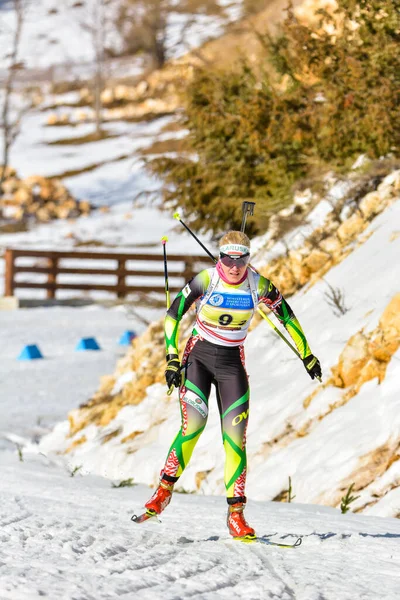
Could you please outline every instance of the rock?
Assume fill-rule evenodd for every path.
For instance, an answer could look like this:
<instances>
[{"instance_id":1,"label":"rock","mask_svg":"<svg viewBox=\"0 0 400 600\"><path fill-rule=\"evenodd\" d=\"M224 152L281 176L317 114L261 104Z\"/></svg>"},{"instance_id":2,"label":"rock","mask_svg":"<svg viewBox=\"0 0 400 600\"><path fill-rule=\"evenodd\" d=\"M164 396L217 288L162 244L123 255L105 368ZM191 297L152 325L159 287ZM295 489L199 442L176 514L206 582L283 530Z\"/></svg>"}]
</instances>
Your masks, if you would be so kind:
<instances>
[{"instance_id":1,"label":"rock","mask_svg":"<svg viewBox=\"0 0 400 600\"><path fill-rule=\"evenodd\" d=\"M64 113L59 117L58 124L60 124L65 125L70 123L70 117L68 113Z\"/></svg>"},{"instance_id":2,"label":"rock","mask_svg":"<svg viewBox=\"0 0 400 600\"><path fill-rule=\"evenodd\" d=\"M28 204L32 199L32 194L31 190L24 186L19 186L13 197L15 204L24 205Z\"/></svg>"},{"instance_id":3,"label":"rock","mask_svg":"<svg viewBox=\"0 0 400 600\"><path fill-rule=\"evenodd\" d=\"M42 176L37 175L33 175L24 179L23 182L24 185L31 189L38 187L38 189L39 189L46 184L48 180Z\"/></svg>"},{"instance_id":4,"label":"rock","mask_svg":"<svg viewBox=\"0 0 400 600\"><path fill-rule=\"evenodd\" d=\"M138 96L142 96L143 95L148 91L149 87L149 85L147 81L146 80L142 80L136 87L136 92Z\"/></svg>"},{"instance_id":5,"label":"rock","mask_svg":"<svg viewBox=\"0 0 400 600\"><path fill-rule=\"evenodd\" d=\"M367 362L369 357L368 352L368 340L361 331L350 338L339 358L338 365L333 367L332 371L334 376L334 385L337 387L349 387L357 382L362 368L364 367Z\"/></svg>"},{"instance_id":6,"label":"rock","mask_svg":"<svg viewBox=\"0 0 400 600\"><path fill-rule=\"evenodd\" d=\"M79 209L82 214L87 215L89 214L91 210L91 206L89 202L87 201L80 201L79 204Z\"/></svg>"},{"instance_id":7,"label":"rock","mask_svg":"<svg viewBox=\"0 0 400 600\"><path fill-rule=\"evenodd\" d=\"M290 295L294 293L299 288L299 284L297 280L290 269L285 264L281 264L279 268L275 273L265 274L265 276L272 280L275 285L284 295Z\"/></svg>"},{"instance_id":8,"label":"rock","mask_svg":"<svg viewBox=\"0 0 400 600\"><path fill-rule=\"evenodd\" d=\"M2 184L2 190L3 194L7 195L11 195L14 194L18 187L19 181L13 176L4 180ZM0 173L1 171L1 166L0 168Z\"/></svg>"},{"instance_id":9,"label":"rock","mask_svg":"<svg viewBox=\"0 0 400 600\"><path fill-rule=\"evenodd\" d=\"M376 191L367 194L360 202L359 207L362 213L364 218L368 220L372 218L383 210L387 204L388 200L386 196Z\"/></svg>"},{"instance_id":10,"label":"rock","mask_svg":"<svg viewBox=\"0 0 400 600\"><path fill-rule=\"evenodd\" d=\"M22 207L14 207L13 214L13 218L17 221L21 221L24 217L26 213L26 209L25 209Z\"/></svg>"},{"instance_id":11,"label":"rock","mask_svg":"<svg viewBox=\"0 0 400 600\"><path fill-rule=\"evenodd\" d=\"M5 178L7 179L11 177L15 177L16 175L16 170L13 168L9 166L7 166L5 170ZM0 173L2 173L3 169L3 165L0 165Z\"/></svg>"},{"instance_id":12,"label":"rock","mask_svg":"<svg viewBox=\"0 0 400 600\"><path fill-rule=\"evenodd\" d=\"M52 113L48 116L47 121L47 125L50 126L54 126L58 124L58 116L56 113Z\"/></svg>"},{"instance_id":13,"label":"rock","mask_svg":"<svg viewBox=\"0 0 400 600\"><path fill-rule=\"evenodd\" d=\"M296 206L291 205L291 206L281 209L278 213L278 215L279 217L284 219L290 216L294 213L295 207Z\"/></svg>"},{"instance_id":14,"label":"rock","mask_svg":"<svg viewBox=\"0 0 400 600\"><path fill-rule=\"evenodd\" d=\"M89 104L92 102L92 98L91 91L86 87L82 88L81 88L79 93L81 101L86 103Z\"/></svg>"},{"instance_id":15,"label":"rock","mask_svg":"<svg viewBox=\"0 0 400 600\"><path fill-rule=\"evenodd\" d=\"M12 189L16 188L14 193L8 197L4 195L0 198L0 207L7 207L7 215L3 209L4 218L10 218L19 221L27 217L36 219L41 222L47 222L52 219L57 218L62 218L77 217L81 214L88 214L92 208L88 201L79 202L69 194L67 188L63 185L61 180L55 179L54 180L37 175L33 175L23 180L13 177L7 189Z\"/></svg>"},{"instance_id":16,"label":"rock","mask_svg":"<svg viewBox=\"0 0 400 600\"><path fill-rule=\"evenodd\" d=\"M395 338L389 335L387 338L384 331L379 331L370 342L368 350L371 356L378 361L382 362L387 363L391 360L392 355L396 352L399 345L399 335Z\"/></svg>"},{"instance_id":17,"label":"rock","mask_svg":"<svg viewBox=\"0 0 400 600\"><path fill-rule=\"evenodd\" d=\"M288 269L292 272L294 277L300 285L304 285L308 281L310 273L309 269L304 265L304 259L302 254L298 251L289 251L289 262Z\"/></svg>"},{"instance_id":18,"label":"rock","mask_svg":"<svg viewBox=\"0 0 400 600\"><path fill-rule=\"evenodd\" d=\"M50 212L49 212L47 208L43 207L42 207L37 210L36 215L37 219L42 222L47 222L51 220Z\"/></svg>"},{"instance_id":19,"label":"rock","mask_svg":"<svg viewBox=\"0 0 400 600\"><path fill-rule=\"evenodd\" d=\"M308 256L308 257L303 260L303 265L308 269L310 273L316 273L321 269L326 266L327 262L330 260L328 255L324 252L317 249L314 249Z\"/></svg>"},{"instance_id":20,"label":"rock","mask_svg":"<svg viewBox=\"0 0 400 600\"><path fill-rule=\"evenodd\" d=\"M385 196L385 197L389 198L394 195L400 190L400 170L398 170L393 172L386 177L384 179L378 187L377 190L380 194Z\"/></svg>"},{"instance_id":21,"label":"rock","mask_svg":"<svg viewBox=\"0 0 400 600\"><path fill-rule=\"evenodd\" d=\"M88 121L90 117L87 111L82 110L78 110L74 112L74 120L78 122L78 123L82 123Z\"/></svg>"},{"instance_id":22,"label":"rock","mask_svg":"<svg viewBox=\"0 0 400 600\"><path fill-rule=\"evenodd\" d=\"M101 101L103 105L112 104L114 101L114 94L112 89L108 88L107 88L102 91L101 96Z\"/></svg>"},{"instance_id":23,"label":"rock","mask_svg":"<svg viewBox=\"0 0 400 600\"><path fill-rule=\"evenodd\" d=\"M63 205L58 207L57 208L56 212L57 218L62 219L67 219L70 215L71 209L67 206Z\"/></svg>"},{"instance_id":24,"label":"rock","mask_svg":"<svg viewBox=\"0 0 400 600\"><path fill-rule=\"evenodd\" d=\"M355 214L343 223L340 226L337 231L337 238L344 243L349 243L359 234L365 229L366 225L365 221L358 215Z\"/></svg>"},{"instance_id":25,"label":"rock","mask_svg":"<svg viewBox=\"0 0 400 600\"><path fill-rule=\"evenodd\" d=\"M385 364L377 360L370 358L365 364L359 373L356 384L356 388L357 392L358 392L362 385L367 382L375 378L378 378L380 384L382 382L385 376L386 368Z\"/></svg>"},{"instance_id":26,"label":"rock","mask_svg":"<svg viewBox=\"0 0 400 600\"><path fill-rule=\"evenodd\" d=\"M380 328L386 331L393 330L398 340L400 337L400 293L395 295L386 308L380 320L379 324Z\"/></svg>"},{"instance_id":27,"label":"rock","mask_svg":"<svg viewBox=\"0 0 400 600\"><path fill-rule=\"evenodd\" d=\"M32 215L36 214L42 205L41 202L36 201L31 203L30 203L27 208L27 212Z\"/></svg>"},{"instance_id":28,"label":"rock","mask_svg":"<svg viewBox=\"0 0 400 600\"><path fill-rule=\"evenodd\" d=\"M380 320L378 330L371 340L369 350L372 357L381 362L388 363L393 355L397 350L400 344L400 294L396 294L386 308Z\"/></svg>"},{"instance_id":29,"label":"rock","mask_svg":"<svg viewBox=\"0 0 400 600\"><path fill-rule=\"evenodd\" d=\"M53 193L53 186L51 181L47 180L41 187L40 192L40 196L43 200L48 201L52 197Z\"/></svg>"},{"instance_id":30,"label":"rock","mask_svg":"<svg viewBox=\"0 0 400 600\"><path fill-rule=\"evenodd\" d=\"M338 238L334 236L330 236L320 242L320 247L327 253L331 255L335 255L339 254L342 247L340 242Z\"/></svg>"},{"instance_id":31,"label":"rock","mask_svg":"<svg viewBox=\"0 0 400 600\"><path fill-rule=\"evenodd\" d=\"M301 191L303 192L297 191L294 197L294 205L299 207L303 210L306 209L313 199L313 194L310 189L305 189L307 190Z\"/></svg>"}]
</instances>

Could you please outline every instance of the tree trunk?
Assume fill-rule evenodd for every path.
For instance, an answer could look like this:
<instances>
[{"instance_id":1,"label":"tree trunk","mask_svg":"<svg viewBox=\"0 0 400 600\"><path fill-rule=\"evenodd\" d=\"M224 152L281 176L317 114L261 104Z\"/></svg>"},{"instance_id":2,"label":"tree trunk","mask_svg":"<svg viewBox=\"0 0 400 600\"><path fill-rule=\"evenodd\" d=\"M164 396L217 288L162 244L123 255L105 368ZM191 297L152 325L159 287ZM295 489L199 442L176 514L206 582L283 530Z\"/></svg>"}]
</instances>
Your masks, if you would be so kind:
<instances>
[{"instance_id":1,"label":"tree trunk","mask_svg":"<svg viewBox=\"0 0 400 600\"><path fill-rule=\"evenodd\" d=\"M12 48L4 92L5 95L2 113L3 143L2 156L2 166L0 174L0 195L2 183L5 179L8 165L10 148L12 143L16 136L15 127L10 121L10 105L11 95L13 91L14 78L17 71L17 58L24 16L24 9L22 0L13 0L13 6L16 16L16 27L14 32Z\"/></svg>"},{"instance_id":2,"label":"tree trunk","mask_svg":"<svg viewBox=\"0 0 400 600\"><path fill-rule=\"evenodd\" d=\"M105 45L105 29L106 25L105 16L105 5L104 0L100 0L96 9L93 36L95 60L94 93L94 102L95 120L96 134L99 139L102 133L102 105L101 96L103 88L104 47Z\"/></svg>"}]
</instances>

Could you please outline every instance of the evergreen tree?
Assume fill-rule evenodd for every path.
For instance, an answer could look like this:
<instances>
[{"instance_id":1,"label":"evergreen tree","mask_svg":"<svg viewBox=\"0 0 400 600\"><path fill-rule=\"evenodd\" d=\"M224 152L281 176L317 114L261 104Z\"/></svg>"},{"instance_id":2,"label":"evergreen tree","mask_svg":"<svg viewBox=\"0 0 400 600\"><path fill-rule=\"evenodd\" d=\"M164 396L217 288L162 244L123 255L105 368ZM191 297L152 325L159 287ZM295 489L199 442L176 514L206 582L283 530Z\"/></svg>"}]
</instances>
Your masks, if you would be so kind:
<instances>
[{"instance_id":1,"label":"evergreen tree","mask_svg":"<svg viewBox=\"0 0 400 600\"><path fill-rule=\"evenodd\" d=\"M189 130L187 154L178 158L157 160L152 167L165 178L165 199L187 212L195 229L206 228L216 232L227 227L240 228L242 200L257 201L257 228L263 231L270 215L291 202L293 184L301 178L319 175L332 168L347 169L359 154L366 153L371 159L398 152L400 113L400 90L399 15L395 0L380 0L368 1L339 0L337 11L333 15L321 10L319 22L313 27L299 23L290 7L278 37L260 36L263 48L259 63L254 67L244 60L234 72L199 71L187 90L187 105L184 123Z\"/></svg>"}]
</instances>

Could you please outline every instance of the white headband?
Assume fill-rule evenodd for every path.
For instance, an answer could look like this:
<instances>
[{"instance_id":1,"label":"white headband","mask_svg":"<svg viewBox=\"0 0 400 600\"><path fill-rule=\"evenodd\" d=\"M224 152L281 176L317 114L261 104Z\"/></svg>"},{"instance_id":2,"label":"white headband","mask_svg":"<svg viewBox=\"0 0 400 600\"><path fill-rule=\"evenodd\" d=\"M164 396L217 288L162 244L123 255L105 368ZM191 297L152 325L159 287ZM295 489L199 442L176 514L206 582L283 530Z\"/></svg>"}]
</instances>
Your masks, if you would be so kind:
<instances>
[{"instance_id":1,"label":"white headband","mask_svg":"<svg viewBox=\"0 0 400 600\"><path fill-rule=\"evenodd\" d=\"M220 252L231 255L241 255L247 254L251 253L249 247L239 244L227 244L225 245L220 247Z\"/></svg>"}]
</instances>

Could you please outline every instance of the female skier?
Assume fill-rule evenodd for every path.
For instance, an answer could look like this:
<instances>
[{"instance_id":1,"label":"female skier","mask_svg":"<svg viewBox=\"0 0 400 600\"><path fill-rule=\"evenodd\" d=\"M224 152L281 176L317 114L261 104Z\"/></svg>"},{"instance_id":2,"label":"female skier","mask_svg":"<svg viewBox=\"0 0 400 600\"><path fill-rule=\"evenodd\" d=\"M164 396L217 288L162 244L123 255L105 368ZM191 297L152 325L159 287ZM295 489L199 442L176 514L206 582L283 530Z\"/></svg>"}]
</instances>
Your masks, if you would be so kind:
<instances>
[{"instance_id":1,"label":"female skier","mask_svg":"<svg viewBox=\"0 0 400 600\"><path fill-rule=\"evenodd\" d=\"M166 354L167 366L165 374L168 387L179 387L182 422L181 427L169 450L166 462L162 470L159 486L151 498L145 505L148 514L160 514L170 502L174 485L187 465L197 442L206 425L211 384L215 385L225 452L225 466L224 477L228 506L227 524L230 534L235 537L255 536L255 530L247 524L243 514L246 501L245 491L246 471L246 432L249 414L249 386L244 360L244 344L250 323L258 303L262 302L271 310L285 327L295 343L308 373L312 378L322 376L319 360L312 354L300 324L280 292L269 280L248 268L250 257L250 240L243 232L230 231L221 238L219 259L215 267L201 271L179 292L167 313L165 321ZM181 319L195 301L196 305L196 322L180 363L178 352L178 332Z\"/></svg>"}]
</instances>

